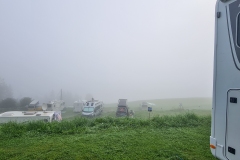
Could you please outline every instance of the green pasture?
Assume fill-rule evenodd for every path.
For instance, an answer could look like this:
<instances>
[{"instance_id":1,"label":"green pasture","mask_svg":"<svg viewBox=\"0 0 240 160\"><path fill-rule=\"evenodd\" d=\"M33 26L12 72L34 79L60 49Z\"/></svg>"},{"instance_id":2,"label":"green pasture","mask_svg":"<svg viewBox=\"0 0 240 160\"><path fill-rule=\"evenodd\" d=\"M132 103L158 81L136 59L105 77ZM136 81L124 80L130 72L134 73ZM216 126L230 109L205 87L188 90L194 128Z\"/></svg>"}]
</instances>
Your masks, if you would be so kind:
<instances>
[{"instance_id":1,"label":"green pasture","mask_svg":"<svg viewBox=\"0 0 240 160\"><path fill-rule=\"evenodd\" d=\"M176 98L174 99L166 99L146 100L133 101L128 102L128 104L129 108L135 112L135 118L142 118L144 119L149 118L149 113L146 108L141 108L141 102L145 101L151 103L155 104L155 106L152 106L153 111L150 113L150 117L157 116L170 115L174 115L188 113L194 113L198 115L211 115L212 99L210 98ZM104 106L104 110L101 116L98 117L107 117L105 116L115 117L115 115L117 107L117 102L115 103L109 104L105 104ZM77 117L81 116L81 113L73 113L73 109L72 108L68 108L65 113L62 114L64 119L74 119L72 118Z\"/></svg>"},{"instance_id":2,"label":"green pasture","mask_svg":"<svg viewBox=\"0 0 240 160\"><path fill-rule=\"evenodd\" d=\"M113 160L120 160L124 159L135 160L143 160L147 159L152 160L211 160L215 159L211 154L209 146L209 141L211 118L210 116L201 116L191 113L187 113L173 116L160 116L149 119L104 117L92 119L78 118L71 120L65 120L61 122L46 123L41 121L21 124L11 123L0 125L0 150L1 160L29 160L36 159L43 160L47 159L52 160L71 160L75 159L80 160L104 160L108 159Z\"/></svg>"}]
</instances>

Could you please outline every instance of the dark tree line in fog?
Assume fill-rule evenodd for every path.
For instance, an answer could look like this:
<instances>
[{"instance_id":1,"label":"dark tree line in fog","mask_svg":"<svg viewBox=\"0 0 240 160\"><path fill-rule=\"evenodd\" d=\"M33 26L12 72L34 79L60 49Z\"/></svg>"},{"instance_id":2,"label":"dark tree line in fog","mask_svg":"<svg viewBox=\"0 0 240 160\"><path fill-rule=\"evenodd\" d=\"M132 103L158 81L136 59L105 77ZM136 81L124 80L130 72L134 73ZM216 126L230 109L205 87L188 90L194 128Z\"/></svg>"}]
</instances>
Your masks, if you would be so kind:
<instances>
[{"instance_id":1,"label":"dark tree line in fog","mask_svg":"<svg viewBox=\"0 0 240 160\"><path fill-rule=\"evenodd\" d=\"M33 99L29 97L25 97L19 100L12 98L7 98L0 101L0 108L11 109L20 109L20 108L24 110L27 106L28 105L29 105L32 100Z\"/></svg>"},{"instance_id":2,"label":"dark tree line in fog","mask_svg":"<svg viewBox=\"0 0 240 160\"><path fill-rule=\"evenodd\" d=\"M0 100L3 100L7 98L12 98L13 95L11 86L7 85L4 80L4 79L0 77Z\"/></svg>"},{"instance_id":3,"label":"dark tree line in fog","mask_svg":"<svg viewBox=\"0 0 240 160\"><path fill-rule=\"evenodd\" d=\"M32 100L39 100L41 104L42 103L48 103L49 101L56 100L60 100L62 97L62 100L64 100L67 106L72 106L75 101L80 100L92 100L92 98L96 98L91 94L87 94L84 96L83 97L78 95L79 94L72 94L72 93L68 91L63 89L61 93L61 89L57 90L59 91L53 91L55 90L50 91L49 94L37 97L31 97L34 95L27 97L29 96L22 97L18 97L21 99L15 99L13 96L13 91L10 85L7 84L4 79L0 77L0 108L22 108L26 106L27 105L29 105Z\"/></svg>"},{"instance_id":4,"label":"dark tree line in fog","mask_svg":"<svg viewBox=\"0 0 240 160\"><path fill-rule=\"evenodd\" d=\"M14 99L13 96L13 92L11 86L6 83L4 79L0 77L0 108L10 108L14 109L19 108L23 108L27 105L29 105L29 104L32 100L32 98L28 97L21 98L20 100Z\"/></svg>"}]
</instances>

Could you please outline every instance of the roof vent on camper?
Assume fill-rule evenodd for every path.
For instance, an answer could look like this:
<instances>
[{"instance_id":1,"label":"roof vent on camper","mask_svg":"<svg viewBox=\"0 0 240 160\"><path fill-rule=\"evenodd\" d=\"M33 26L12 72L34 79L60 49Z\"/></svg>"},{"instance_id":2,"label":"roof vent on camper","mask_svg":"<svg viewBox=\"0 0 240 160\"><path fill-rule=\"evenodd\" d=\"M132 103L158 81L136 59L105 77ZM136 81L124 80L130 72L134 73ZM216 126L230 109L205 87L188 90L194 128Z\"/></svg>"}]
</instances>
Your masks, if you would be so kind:
<instances>
[{"instance_id":1,"label":"roof vent on camper","mask_svg":"<svg viewBox=\"0 0 240 160\"><path fill-rule=\"evenodd\" d=\"M3 112L2 117L6 117L13 116L15 114L13 113L4 113Z\"/></svg>"},{"instance_id":2,"label":"roof vent on camper","mask_svg":"<svg viewBox=\"0 0 240 160\"><path fill-rule=\"evenodd\" d=\"M32 115L36 114L36 112L25 112L24 115Z\"/></svg>"}]
</instances>

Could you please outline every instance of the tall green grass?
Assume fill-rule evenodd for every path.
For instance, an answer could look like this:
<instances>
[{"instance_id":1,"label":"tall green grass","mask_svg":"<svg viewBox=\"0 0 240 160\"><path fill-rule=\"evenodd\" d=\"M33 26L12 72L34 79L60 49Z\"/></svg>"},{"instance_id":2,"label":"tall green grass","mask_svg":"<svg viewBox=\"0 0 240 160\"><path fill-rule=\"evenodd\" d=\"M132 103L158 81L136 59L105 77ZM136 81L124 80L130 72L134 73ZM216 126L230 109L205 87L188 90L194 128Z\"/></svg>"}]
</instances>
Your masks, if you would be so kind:
<instances>
[{"instance_id":1,"label":"tall green grass","mask_svg":"<svg viewBox=\"0 0 240 160\"><path fill-rule=\"evenodd\" d=\"M62 134L67 135L65 134L92 133L96 133L103 130L109 129L117 130L132 129L146 127L156 128L177 127L194 127L202 125L210 125L211 120L210 116L198 116L193 113L188 113L174 116L157 116L150 119L125 118L102 117L94 119L88 119L80 117L74 119L70 121L55 122L49 123L38 121L18 124L14 122L10 122L5 124L0 125L0 138L7 138L20 137L24 135L35 136L39 134Z\"/></svg>"},{"instance_id":2,"label":"tall green grass","mask_svg":"<svg viewBox=\"0 0 240 160\"><path fill-rule=\"evenodd\" d=\"M187 113L174 116L157 116L150 119L126 118L101 117L94 119L78 118L67 121L48 123L40 122L34 122L18 124L13 122L0 125L0 151L1 159L61 159L65 160L72 159L145 159L197 160L215 159L211 154L209 147L210 124L211 120L211 116L198 116L193 113Z\"/></svg>"}]
</instances>

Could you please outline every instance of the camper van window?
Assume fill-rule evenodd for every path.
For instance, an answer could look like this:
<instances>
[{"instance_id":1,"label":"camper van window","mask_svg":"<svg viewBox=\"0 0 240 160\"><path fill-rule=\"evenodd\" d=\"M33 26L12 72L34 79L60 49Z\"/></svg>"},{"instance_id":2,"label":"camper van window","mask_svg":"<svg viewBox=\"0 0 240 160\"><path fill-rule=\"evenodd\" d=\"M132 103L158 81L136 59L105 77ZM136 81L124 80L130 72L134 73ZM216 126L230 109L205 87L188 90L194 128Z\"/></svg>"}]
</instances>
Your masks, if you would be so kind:
<instances>
[{"instance_id":1,"label":"camper van window","mask_svg":"<svg viewBox=\"0 0 240 160\"><path fill-rule=\"evenodd\" d=\"M87 107L89 103L86 103L86 105Z\"/></svg>"},{"instance_id":2,"label":"camper van window","mask_svg":"<svg viewBox=\"0 0 240 160\"><path fill-rule=\"evenodd\" d=\"M91 103L91 105L92 107L94 103Z\"/></svg>"},{"instance_id":3,"label":"camper van window","mask_svg":"<svg viewBox=\"0 0 240 160\"><path fill-rule=\"evenodd\" d=\"M237 36L236 34L237 40L236 38L237 43L236 41L238 47L240 47L240 14L238 14L237 19Z\"/></svg>"}]
</instances>

